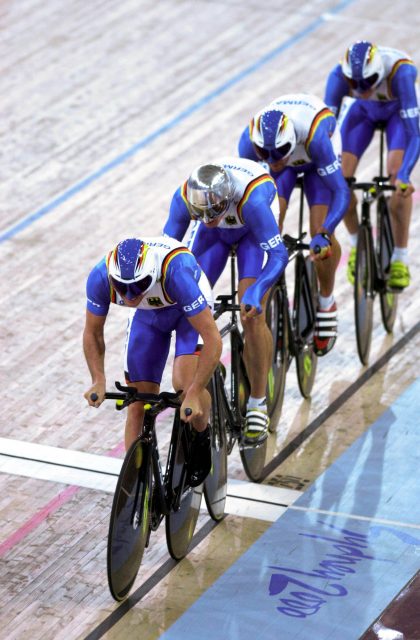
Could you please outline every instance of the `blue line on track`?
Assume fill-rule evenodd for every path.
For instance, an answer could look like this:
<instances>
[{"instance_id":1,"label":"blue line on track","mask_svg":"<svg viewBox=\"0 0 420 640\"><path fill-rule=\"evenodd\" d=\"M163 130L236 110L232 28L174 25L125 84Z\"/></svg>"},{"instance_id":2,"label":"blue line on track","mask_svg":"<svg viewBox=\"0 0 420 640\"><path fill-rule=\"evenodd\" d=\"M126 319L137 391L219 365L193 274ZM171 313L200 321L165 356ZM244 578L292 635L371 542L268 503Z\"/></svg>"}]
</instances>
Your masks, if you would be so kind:
<instances>
[{"instance_id":1,"label":"blue line on track","mask_svg":"<svg viewBox=\"0 0 420 640\"><path fill-rule=\"evenodd\" d=\"M12 238L38 220L51 212L96 181L135 155L142 149L149 145L166 132L174 128L193 114L251 74L255 72L279 55L313 32L326 21L325 14L323 14L303 29L241 72L235 75L216 89L197 101L160 127L140 140L127 150L65 191L32 213L27 215L0 235L0 244ZM325 13L334 14L340 13L356 0L343 0Z\"/></svg>"}]
</instances>

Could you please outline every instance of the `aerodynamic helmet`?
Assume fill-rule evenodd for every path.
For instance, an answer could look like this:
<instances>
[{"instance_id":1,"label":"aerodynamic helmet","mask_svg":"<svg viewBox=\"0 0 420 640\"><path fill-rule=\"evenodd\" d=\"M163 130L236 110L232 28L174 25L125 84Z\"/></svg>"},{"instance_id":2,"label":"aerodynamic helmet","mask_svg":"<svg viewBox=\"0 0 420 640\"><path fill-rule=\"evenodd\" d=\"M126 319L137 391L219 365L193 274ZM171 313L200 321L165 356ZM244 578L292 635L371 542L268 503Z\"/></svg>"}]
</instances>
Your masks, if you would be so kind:
<instances>
[{"instance_id":1,"label":"aerodynamic helmet","mask_svg":"<svg viewBox=\"0 0 420 640\"><path fill-rule=\"evenodd\" d=\"M158 272L157 265L155 257L147 244L141 240L136 238L131 238L122 241L114 248L110 255L108 267L108 276L112 287L122 296L126 297L131 300L147 292L156 283Z\"/></svg>"},{"instance_id":2,"label":"aerodynamic helmet","mask_svg":"<svg viewBox=\"0 0 420 640\"><path fill-rule=\"evenodd\" d=\"M200 166L193 171L187 181L186 196L190 212L193 217L208 223L221 216L228 208L232 200L234 189L229 175L222 165L214 164L208 164Z\"/></svg>"},{"instance_id":3,"label":"aerodynamic helmet","mask_svg":"<svg viewBox=\"0 0 420 640\"><path fill-rule=\"evenodd\" d=\"M353 89L359 92L367 91L378 86L382 82L385 72L383 61L377 47L372 43L365 41L358 41L349 47L346 52L342 65L342 71Z\"/></svg>"},{"instance_id":4,"label":"aerodynamic helmet","mask_svg":"<svg viewBox=\"0 0 420 640\"><path fill-rule=\"evenodd\" d=\"M287 157L294 151L296 144L296 134L293 124L286 114L276 107L269 107L258 114L252 119L250 127L250 136L256 152L259 158L269 163L274 162Z\"/></svg>"}]
</instances>

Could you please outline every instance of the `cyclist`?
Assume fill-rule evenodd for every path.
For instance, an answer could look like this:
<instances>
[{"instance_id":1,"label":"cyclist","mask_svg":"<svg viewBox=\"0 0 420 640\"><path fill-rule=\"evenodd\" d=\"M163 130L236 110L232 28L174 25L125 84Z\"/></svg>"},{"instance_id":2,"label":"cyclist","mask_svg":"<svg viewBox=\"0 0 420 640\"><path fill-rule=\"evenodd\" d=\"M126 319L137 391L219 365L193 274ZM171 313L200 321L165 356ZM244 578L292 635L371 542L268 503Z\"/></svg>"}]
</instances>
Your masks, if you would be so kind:
<instances>
[{"instance_id":1,"label":"cyclist","mask_svg":"<svg viewBox=\"0 0 420 640\"><path fill-rule=\"evenodd\" d=\"M84 353L93 383L84 395L90 405L98 407L104 399L106 386L104 326L111 303L130 308L125 351L125 375L127 384L136 387L139 392L159 393L160 383L169 351L172 331L176 332L175 357L172 376L174 389L184 390L181 414L184 420L191 422L195 430L189 472L191 485L196 486L202 482L211 468L211 447L208 423L210 407L210 396L206 387L219 360L222 348L221 337L211 312L212 294L208 281L192 253L181 243L169 238L130 238L122 241L91 270L87 282L87 306L83 342ZM144 414L143 403L136 402L129 405L125 430L125 444L127 449L139 434ZM197 344L199 334L203 343L198 359ZM193 411L188 418L184 412L187 407ZM95 401L90 398L93 392L99 398Z\"/></svg>"},{"instance_id":2,"label":"cyclist","mask_svg":"<svg viewBox=\"0 0 420 640\"><path fill-rule=\"evenodd\" d=\"M290 196L299 174L303 174L303 188L310 207L311 256L315 263L320 288L313 349L318 356L323 356L333 348L337 335L337 307L333 294L335 274L341 255L341 248L334 234L334 230L345 214L350 196L349 189L341 170L340 162L341 140L335 117L322 101L313 94L288 94L278 98L256 114L241 135L238 148L240 156L267 163L276 182L280 204L279 227L282 228Z\"/></svg>"},{"instance_id":3,"label":"cyclist","mask_svg":"<svg viewBox=\"0 0 420 640\"><path fill-rule=\"evenodd\" d=\"M288 258L276 221L279 209L276 188L273 180L258 163L231 157L197 167L183 184L176 190L171 203L169 216L163 233L182 240L192 219L197 221L192 230L188 244L208 277L212 286L216 283L226 264L232 245L237 246L238 274L238 293L241 306L241 317L245 338L244 357L250 382L251 392L248 400L244 436L248 444L259 444L267 438L269 422L267 411L266 387L272 359L272 337L265 320L265 307L269 289L277 280L285 268Z\"/></svg>"},{"instance_id":4,"label":"cyclist","mask_svg":"<svg viewBox=\"0 0 420 640\"><path fill-rule=\"evenodd\" d=\"M366 41L357 41L348 48L342 62L333 69L328 78L324 102L337 114L345 95L355 98L344 117L341 129L343 148L342 170L346 177L353 177L361 157L371 142L376 124L385 122L388 152L387 170L396 189L391 198L390 203L395 241L395 246L391 261L389 285L396 290L406 288L410 282L408 262L408 238L414 188L410 181L410 175L420 154L419 108L415 82L418 73L411 58L404 52L390 48L378 46ZM345 217L345 223L350 235L352 247L347 270L350 282L354 283L358 223L356 207L356 196L352 194L349 210Z\"/></svg>"}]
</instances>

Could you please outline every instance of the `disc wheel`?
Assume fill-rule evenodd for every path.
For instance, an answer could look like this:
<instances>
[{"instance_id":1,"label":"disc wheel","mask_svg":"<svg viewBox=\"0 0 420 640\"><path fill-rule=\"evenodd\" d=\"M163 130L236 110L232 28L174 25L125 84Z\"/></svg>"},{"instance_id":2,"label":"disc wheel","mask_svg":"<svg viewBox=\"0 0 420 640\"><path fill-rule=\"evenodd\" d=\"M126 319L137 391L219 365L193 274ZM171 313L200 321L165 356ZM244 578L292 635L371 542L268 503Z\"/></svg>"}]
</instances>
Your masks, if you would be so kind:
<instances>
[{"instance_id":1,"label":"disc wheel","mask_svg":"<svg viewBox=\"0 0 420 640\"><path fill-rule=\"evenodd\" d=\"M270 292L266 308L266 321L272 336L273 344L273 355L272 362L268 377L267 390L266 394L268 413L271 418L276 414L276 420L271 419L269 427L270 432L275 432L276 428L277 420L280 415L283 403L286 378L288 363L288 337L287 310L287 301L284 294L279 286L275 286Z\"/></svg>"},{"instance_id":2,"label":"disc wheel","mask_svg":"<svg viewBox=\"0 0 420 640\"><path fill-rule=\"evenodd\" d=\"M305 268L307 275L307 279L302 276L302 285L300 288L299 300L295 303L296 328L297 340L296 367L298 386L301 394L306 400L310 397L314 383L317 366L317 358L314 348L313 342L315 322L315 312L318 296L318 285L316 272L313 264L308 256L304 261L301 262L301 266L296 266L296 277L298 277L298 269Z\"/></svg>"},{"instance_id":3,"label":"disc wheel","mask_svg":"<svg viewBox=\"0 0 420 640\"><path fill-rule=\"evenodd\" d=\"M186 463L189 458L191 435L191 429L190 425L181 421L178 410L175 415L173 430L168 462L168 469L167 490L173 501L173 506L165 519L166 538L169 553L176 560L183 558L187 553L195 528L199 513L203 490L203 484L193 488L187 485L185 481L186 475ZM180 499L176 505L176 496Z\"/></svg>"},{"instance_id":4,"label":"disc wheel","mask_svg":"<svg viewBox=\"0 0 420 640\"><path fill-rule=\"evenodd\" d=\"M150 500L152 492L152 469L150 453L150 445L139 438L132 444L125 457L118 480L114 496L109 526L107 556L107 568L109 588L115 600L120 601L124 599L130 590L139 570L149 533L150 517Z\"/></svg>"},{"instance_id":5,"label":"disc wheel","mask_svg":"<svg viewBox=\"0 0 420 640\"><path fill-rule=\"evenodd\" d=\"M358 355L361 362L364 366L368 364L371 342L373 322L373 303L374 299L373 280L371 246L370 242L369 231L366 226L362 225L359 228L357 244L355 280L354 289L355 317L355 325Z\"/></svg>"}]
</instances>

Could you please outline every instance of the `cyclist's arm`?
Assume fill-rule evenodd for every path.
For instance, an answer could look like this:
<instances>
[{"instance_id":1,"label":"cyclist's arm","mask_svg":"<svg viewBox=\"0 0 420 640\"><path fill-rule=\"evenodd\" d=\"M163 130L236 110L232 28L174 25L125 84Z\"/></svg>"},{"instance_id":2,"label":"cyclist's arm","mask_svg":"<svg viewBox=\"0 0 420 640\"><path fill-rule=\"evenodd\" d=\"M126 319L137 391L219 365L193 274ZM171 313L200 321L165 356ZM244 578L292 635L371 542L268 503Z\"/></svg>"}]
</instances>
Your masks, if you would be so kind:
<instances>
[{"instance_id":1,"label":"cyclist's arm","mask_svg":"<svg viewBox=\"0 0 420 640\"><path fill-rule=\"evenodd\" d=\"M343 97L350 94L349 85L342 72L341 64L338 64L332 71L329 76L327 82L324 99L325 103L334 114L336 117L339 111Z\"/></svg>"},{"instance_id":2,"label":"cyclist's arm","mask_svg":"<svg viewBox=\"0 0 420 640\"><path fill-rule=\"evenodd\" d=\"M198 366L191 386L188 390L188 392L194 391L199 393L206 388L219 361L222 350L222 340L220 334L209 307L207 307L194 316L189 316L188 320L201 337L203 343L198 362Z\"/></svg>"},{"instance_id":3,"label":"cyclist's arm","mask_svg":"<svg viewBox=\"0 0 420 640\"><path fill-rule=\"evenodd\" d=\"M334 151L329 135L327 119L320 123L308 147L308 152L315 165L318 174L325 185L331 192L332 196L327 215L322 227L323 228L317 232L326 231L330 236L346 213L350 200L350 191L347 183L343 176L340 163Z\"/></svg>"},{"instance_id":4,"label":"cyclist's arm","mask_svg":"<svg viewBox=\"0 0 420 640\"><path fill-rule=\"evenodd\" d=\"M238 145L238 154L240 157L256 161L260 161L255 151L254 147L250 138L250 133L249 126L247 126L242 133Z\"/></svg>"},{"instance_id":5,"label":"cyclist's arm","mask_svg":"<svg viewBox=\"0 0 420 640\"><path fill-rule=\"evenodd\" d=\"M261 300L270 287L277 281L287 265L288 259L287 251L282 241L278 226L266 196L251 198L243 207L242 212L243 220L250 230L259 246L266 252L267 258L266 263L254 284L247 289L242 299L242 304L254 306L259 314L261 311ZM277 197L277 193L273 193L271 197ZM258 189L262 189L262 184Z\"/></svg>"},{"instance_id":6,"label":"cyclist's arm","mask_svg":"<svg viewBox=\"0 0 420 640\"><path fill-rule=\"evenodd\" d=\"M111 300L110 286L108 281L105 260L102 260L90 273L87 281L86 288L87 301L86 306L86 317L83 335L83 348L85 357L92 379L92 386L83 394L91 406L98 406L103 401L106 387L105 372L105 352L104 327ZM93 402L90 397L92 393L96 393L98 400Z\"/></svg>"},{"instance_id":7,"label":"cyclist's arm","mask_svg":"<svg viewBox=\"0 0 420 640\"><path fill-rule=\"evenodd\" d=\"M404 64L400 66L392 80L391 87L393 95L399 99L400 105L400 115L403 121L405 131L407 140L407 146L404 153L403 161L397 175L397 179L404 183L410 183L410 175L420 155L419 105L417 99L415 82L417 75L417 71L413 64Z\"/></svg>"},{"instance_id":8,"label":"cyclist's arm","mask_svg":"<svg viewBox=\"0 0 420 640\"><path fill-rule=\"evenodd\" d=\"M191 218L185 198L185 184L178 188L173 197L171 202L169 216L166 222L163 230L163 234L174 238L180 241L182 241L191 221Z\"/></svg>"},{"instance_id":9,"label":"cyclist's arm","mask_svg":"<svg viewBox=\"0 0 420 640\"><path fill-rule=\"evenodd\" d=\"M83 348L85 357L91 376L92 382L91 386L84 395L88 402L92 406L98 406L103 401L106 387L105 368L105 351L104 328L106 320L106 316L95 315L86 309L86 317L85 326L83 334ZM92 401L90 395L95 392L98 397L98 401Z\"/></svg>"}]
</instances>

